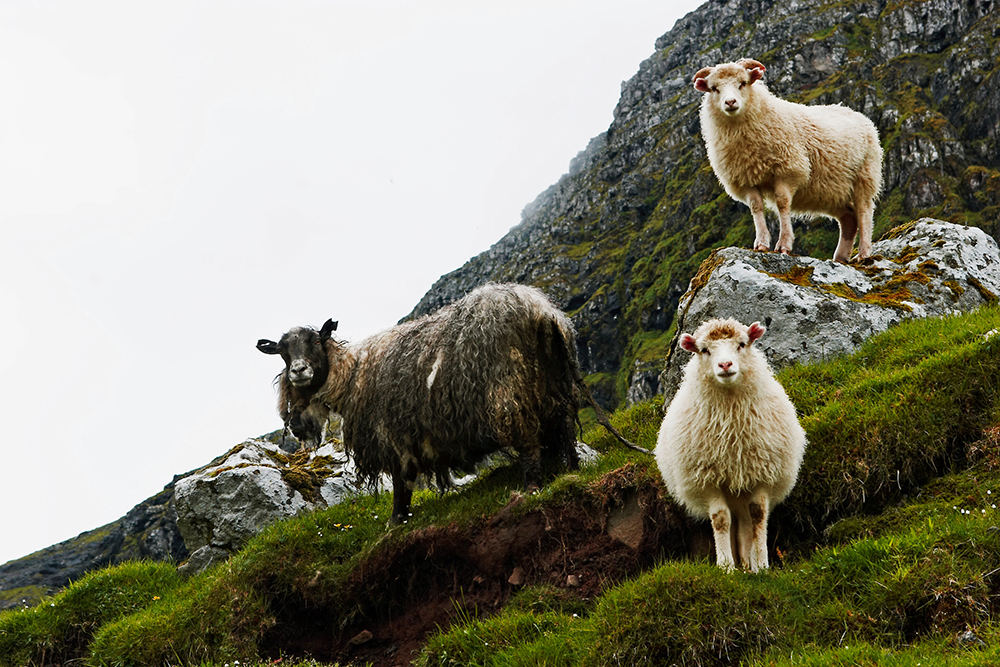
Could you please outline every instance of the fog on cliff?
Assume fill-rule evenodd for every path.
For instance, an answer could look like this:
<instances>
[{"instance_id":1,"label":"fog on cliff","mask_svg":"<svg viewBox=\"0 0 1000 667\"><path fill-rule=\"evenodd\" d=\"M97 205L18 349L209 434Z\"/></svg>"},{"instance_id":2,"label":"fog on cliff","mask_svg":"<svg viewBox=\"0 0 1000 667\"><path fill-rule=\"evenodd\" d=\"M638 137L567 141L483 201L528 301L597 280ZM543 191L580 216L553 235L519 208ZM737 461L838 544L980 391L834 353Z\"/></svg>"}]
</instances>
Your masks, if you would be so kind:
<instances>
[{"instance_id":1,"label":"fog on cliff","mask_svg":"<svg viewBox=\"0 0 1000 667\"><path fill-rule=\"evenodd\" d=\"M374 1L295 2L7 3L0 7L0 248L0 338L4 379L1 405L5 482L0 487L0 564L116 519L181 472L200 466L244 439L279 427L271 384L280 362L253 349L257 337L277 337L290 326L340 319L340 334L353 341L393 324L413 307L434 280L490 246L520 220L520 210L566 171L572 157L610 124L621 86L654 51L654 42L697 3L627 0L620 3L552 1L490 3Z\"/></svg>"}]
</instances>

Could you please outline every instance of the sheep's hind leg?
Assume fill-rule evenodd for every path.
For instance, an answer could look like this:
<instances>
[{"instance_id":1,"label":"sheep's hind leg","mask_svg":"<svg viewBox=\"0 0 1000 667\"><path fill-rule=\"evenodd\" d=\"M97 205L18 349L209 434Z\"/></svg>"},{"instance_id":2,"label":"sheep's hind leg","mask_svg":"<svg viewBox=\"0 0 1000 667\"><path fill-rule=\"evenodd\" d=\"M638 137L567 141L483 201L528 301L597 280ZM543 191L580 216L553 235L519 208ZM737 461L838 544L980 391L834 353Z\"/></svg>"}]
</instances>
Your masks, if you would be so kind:
<instances>
[{"instance_id":1,"label":"sheep's hind leg","mask_svg":"<svg viewBox=\"0 0 1000 667\"><path fill-rule=\"evenodd\" d=\"M753 249L756 251L766 251L770 249L770 233L767 227L763 200L758 190L752 188L747 196L748 204L750 208L754 223L755 231L755 239Z\"/></svg>"},{"instance_id":2,"label":"sheep's hind leg","mask_svg":"<svg viewBox=\"0 0 1000 667\"><path fill-rule=\"evenodd\" d=\"M791 208L793 193L787 186L780 185L775 187L775 205L778 211L779 223L780 225L778 241L774 249L784 254L791 254L794 241L794 235L791 220Z\"/></svg>"},{"instance_id":3,"label":"sheep's hind leg","mask_svg":"<svg viewBox=\"0 0 1000 667\"><path fill-rule=\"evenodd\" d=\"M858 230L858 220L854 213L847 211L839 217L840 239L834 255L834 260L843 263L848 263L850 259L852 250Z\"/></svg>"},{"instance_id":4,"label":"sheep's hind leg","mask_svg":"<svg viewBox=\"0 0 1000 667\"><path fill-rule=\"evenodd\" d=\"M735 566L731 533L733 516L721 492L709 502L709 512L712 523L717 562L718 566L728 571L734 570Z\"/></svg>"}]
</instances>

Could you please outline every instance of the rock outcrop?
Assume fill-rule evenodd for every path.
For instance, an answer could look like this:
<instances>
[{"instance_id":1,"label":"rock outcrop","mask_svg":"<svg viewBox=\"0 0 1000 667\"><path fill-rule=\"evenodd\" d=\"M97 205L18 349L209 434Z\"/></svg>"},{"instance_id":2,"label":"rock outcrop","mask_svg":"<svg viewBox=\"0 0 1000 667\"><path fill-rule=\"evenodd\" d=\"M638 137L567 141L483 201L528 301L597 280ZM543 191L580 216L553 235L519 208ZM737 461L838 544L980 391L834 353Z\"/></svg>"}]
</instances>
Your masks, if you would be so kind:
<instances>
[{"instance_id":1,"label":"rock outcrop","mask_svg":"<svg viewBox=\"0 0 1000 667\"><path fill-rule=\"evenodd\" d=\"M273 522L332 505L357 492L357 474L349 457L329 442L314 450L303 450L290 454L272 442L258 439L246 441L204 468L180 480L176 486L177 525L191 556L180 570L189 574L200 572L215 562L225 560L265 527Z\"/></svg>"},{"instance_id":2,"label":"rock outcrop","mask_svg":"<svg viewBox=\"0 0 1000 667\"><path fill-rule=\"evenodd\" d=\"M707 319L733 317L747 324L760 320L769 330L759 343L773 368L815 361L853 351L866 339L907 318L937 316L974 309L997 300L1000 293L1000 251L995 241L981 230L930 219L922 219L895 229L874 245L872 259L859 265L843 265L832 261L732 248L720 249L707 259L680 303L677 316L678 333L690 333ZM668 400L673 396L690 355L677 347L677 334L659 383Z\"/></svg>"},{"instance_id":3,"label":"rock outcrop","mask_svg":"<svg viewBox=\"0 0 1000 667\"><path fill-rule=\"evenodd\" d=\"M849 0L839 3L711 0L679 21L655 43L655 51L623 86L612 124L570 163L569 172L524 209L520 223L488 250L436 282L411 313L419 316L450 302L487 280L509 280L537 285L570 314L578 332L581 363L606 407L612 407L627 386L633 399L658 390L657 368L662 366L678 302L701 263L714 248L750 245L754 235L747 206L733 202L723 191L707 162L698 119L699 94L691 86L692 75L702 66L749 56L765 59L767 85L779 96L803 103L841 103L868 115L879 129L885 153L885 191L876 212L875 239L889 229L924 215L979 227L1000 240L1000 20L992 0L955 3L945 0ZM838 231L833 220L796 220L796 254L831 258Z\"/></svg>"}]
</instances>

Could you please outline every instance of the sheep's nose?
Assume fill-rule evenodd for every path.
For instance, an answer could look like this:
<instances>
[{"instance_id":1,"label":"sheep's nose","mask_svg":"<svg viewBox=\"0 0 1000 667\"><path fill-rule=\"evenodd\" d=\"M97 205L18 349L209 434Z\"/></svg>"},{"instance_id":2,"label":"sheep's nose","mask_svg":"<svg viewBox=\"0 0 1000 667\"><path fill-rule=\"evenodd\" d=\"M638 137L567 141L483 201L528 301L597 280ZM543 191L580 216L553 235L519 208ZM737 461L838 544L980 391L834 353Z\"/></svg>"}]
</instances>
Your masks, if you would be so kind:
<instances>
[{"instance_id":1,"label":"sheep's nose","mask_svg":"<svg viewBox=\"0 0 1000 667\"><path fill-rule=\"evenodd\" d=\"M718 365L723 371L728 371L732 368L733 362L729 361L725 361L723 362L719 362Z\"/></svg>"},{"instance_id":2,"label":"sheep's nose","mask_svg":"<svg viewBox=\"0 0 1000 667\"><path fill-rule=\"evenodd\" d=\"M736 99L732 98L733 99L729 99L725 100L725 102L726 106L730 108L735 108L736 107L738 103Z\"/></svg>"}]
</instances>

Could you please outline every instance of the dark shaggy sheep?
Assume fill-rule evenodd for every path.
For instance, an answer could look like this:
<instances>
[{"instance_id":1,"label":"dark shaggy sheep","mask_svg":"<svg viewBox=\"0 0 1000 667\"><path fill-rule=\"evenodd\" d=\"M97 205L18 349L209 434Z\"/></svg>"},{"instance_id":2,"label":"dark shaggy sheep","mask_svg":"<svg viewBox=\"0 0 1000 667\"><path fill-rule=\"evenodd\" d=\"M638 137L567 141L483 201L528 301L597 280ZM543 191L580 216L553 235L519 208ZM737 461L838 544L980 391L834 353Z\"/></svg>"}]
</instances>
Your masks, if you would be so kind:
<instances>
[{"instance_id":1,"label":"dark shaggy sheep","mask_svg":"<svg viewBox=\"0 0 1000 667\"><path fill-rule=\"evenodd\" d=\"M334 340L335 322L329 320L319 331L309 328L292 328L277 343L262 338L256 346L264 353L281 355L287 367L279 376L279 413L292 432L308 446L317 446L330 413L342 415L345 448L352 454L360 474L372 485L383 472L392 475L394 498L392 520L396 524L408 516L413 487L418 474L434 475L440 485L447 485L452 471L469 471L491 453L510 448L520 454L527 489L540 488L542 453L563 459L572 470L579 464L575 447L576 418L581 396L589 397L578 367L574 330L568 318L536 288L512 284L486 284L460 300L422 318L399 325L352 345Z\"/></svg>"}]
</instances>

